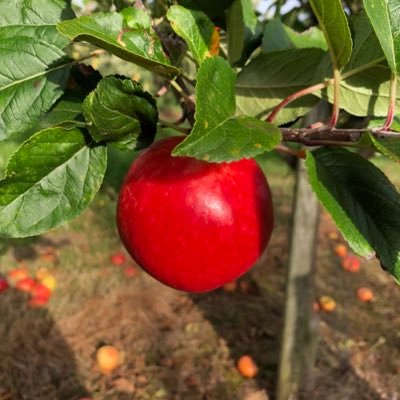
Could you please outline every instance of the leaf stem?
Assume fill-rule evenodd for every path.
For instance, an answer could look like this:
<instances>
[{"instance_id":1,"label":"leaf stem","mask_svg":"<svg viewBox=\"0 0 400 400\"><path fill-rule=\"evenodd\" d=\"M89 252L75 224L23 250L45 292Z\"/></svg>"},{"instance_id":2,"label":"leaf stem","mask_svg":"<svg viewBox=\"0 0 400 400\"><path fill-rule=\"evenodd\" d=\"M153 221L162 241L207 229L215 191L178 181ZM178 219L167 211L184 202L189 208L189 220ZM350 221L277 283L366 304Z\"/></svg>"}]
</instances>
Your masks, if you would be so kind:
<instances>
[{"instance_id":1,"label":"leaf stem","mask_svg":"<svg viewBox=\"0 0 400 400\"><path fill-rule=\"evenodd\" d=\"M388 111L386 119L384 124L383 127L376 129L379 130L389 130L391 125L392 125L394 119L396 106L397 90L397 77L398 79L396 72L392 71L391 75L390 88L390 94Z\"/></svg>"},{"instance_id":2,"label":"leaf stem","mask_svg":"<svg viewBox=\"0 0 400 400\"><path fill-rule=\"evenodd\" d=\"M189 96L181 87L175 80L171 80L173 81L170 81L170 85L178 92L187 103L193 103L192 99Z\"/></svg>"},{"instance_id":3,"label":"leaf stem","mask_svg":"<svg viewBox=\"0 0 400 400\"><path fill-rule=\"evenodd\" d=\"M327 80L327 81L302 89L299 91L292 94L287 97L275 107L271 113L270 113L266 119L267 122L273 122L275 118L279 111L287 105L295 100L308 94L310 94L318 90L321 90L331 85L332 84L331 80Z\"/></svg>"},{"instance_id":4,"label":"leaf stem","mask_svg":"<svg viewBox=\"0 0 400 400\"><path fill-rule=\"evenodd\" d=\"M162 126L173 129L186 135L190 133L190 129L188 128L186 128L180 127L174 124L167 121L161 120L159 120L159 124Z\"/></svg>"},{"instance_id":5,"label":"leaf stem","mask_svg":"<svg viewBox=\"0 0 400 400\"><path fill-rule=\"evenodd\" d=\"M334 128L336 125L339 117L340 105L340 90L341 74L338 68L335 68L333 74L334 72L334 79L333 86L334 84L333 106L331 118L329 123L329 127Z\"/></svg>"},{"instance_id":6,"label":"leaf stem","mask_svg":"<svg viewBox=\"0 0 400 400\"><path fill-rule=\"evenodd\" d=\"M293 101L297 99L306 95L325 88L334 84L334 79L329 79L324 82L305 88L288 96L280 103L276 106L268 116L266 120L268 122L272 122L275 118L279 111ZM341 80L344 80L359 73L372 67L385 60L384 56L380 58L349 71L345 73L341 76Z\"/></svg>"}]
</instances>

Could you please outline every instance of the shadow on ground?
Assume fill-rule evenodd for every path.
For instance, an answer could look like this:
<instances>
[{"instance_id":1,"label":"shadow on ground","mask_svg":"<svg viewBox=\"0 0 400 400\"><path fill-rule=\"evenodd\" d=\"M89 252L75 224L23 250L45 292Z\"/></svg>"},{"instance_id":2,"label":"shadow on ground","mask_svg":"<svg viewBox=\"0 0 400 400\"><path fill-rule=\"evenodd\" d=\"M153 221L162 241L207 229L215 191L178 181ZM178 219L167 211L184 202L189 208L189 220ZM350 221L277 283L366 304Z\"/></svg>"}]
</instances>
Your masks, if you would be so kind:
<instances>
[{"instance_id":1,"label":"shadow on ground","mask_svg":"<svg viewBox=\"0 0 400 400\"><path fill-rule=\"evenodd\" d=\"M2 293L0 300L0 398L10 400L70 400L77 399L87 394L86 390L77 371L75 359L72 351L57 328L49 312L44 308L37 309L28 307L26 295L13 289L9 289L6 293Z\"/></svg>"}]
</instances>

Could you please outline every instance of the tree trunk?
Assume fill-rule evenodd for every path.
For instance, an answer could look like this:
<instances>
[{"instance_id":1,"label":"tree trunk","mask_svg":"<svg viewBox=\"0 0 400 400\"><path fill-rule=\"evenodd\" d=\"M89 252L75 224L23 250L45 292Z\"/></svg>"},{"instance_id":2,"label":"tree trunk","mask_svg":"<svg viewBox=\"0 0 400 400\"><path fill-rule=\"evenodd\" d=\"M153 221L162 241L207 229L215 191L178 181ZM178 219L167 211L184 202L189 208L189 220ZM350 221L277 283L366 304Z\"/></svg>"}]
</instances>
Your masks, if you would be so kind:
<instances>
[{"instance_id":1,"label":"tree trunk","mask_svg":"<svg viewBox=\"0 0 400 400\"><path fill-rule=\"evenodd\" d=\"M277 400L293 400L298 399L300 393L310 391L313 385L313 369L316 353L318 322L314 316L312 305L314 298L314 271L315 245L319 212L318 204L309 184L303 159L298 163L297 172L297 180L295 192L294 205L289 261L287 277L285 313L284 326L281 345L281 351L277 392Z\"/></svg>"}]
</instances>

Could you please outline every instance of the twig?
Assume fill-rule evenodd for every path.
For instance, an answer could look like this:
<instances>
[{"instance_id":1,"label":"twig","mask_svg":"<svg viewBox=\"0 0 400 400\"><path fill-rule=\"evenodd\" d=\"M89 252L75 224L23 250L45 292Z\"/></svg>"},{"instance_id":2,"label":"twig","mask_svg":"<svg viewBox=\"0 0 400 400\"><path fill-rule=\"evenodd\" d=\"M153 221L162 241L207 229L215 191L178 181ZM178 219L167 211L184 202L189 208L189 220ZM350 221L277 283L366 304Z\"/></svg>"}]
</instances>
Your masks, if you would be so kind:
<instances>
[{"instance_id":1,"label":"twig","mask_svg":"<svg viewBox=\"0 0 400 400\"><path fill-rule=\"evenodd\" d=\"M288 142L295 142L303 144L307 146L318 146L329 145L355 147L353 146L361 147L358 143L363 133L369 132L377 138L396 138L400 139L400 133L389 131L381 131L377 132L372 129L334 129L328 127L320 129L311 129L303 128L299 129L287 128L281 128L281 132L283 137L283 141Z\"/></svg>"}]
</instances>

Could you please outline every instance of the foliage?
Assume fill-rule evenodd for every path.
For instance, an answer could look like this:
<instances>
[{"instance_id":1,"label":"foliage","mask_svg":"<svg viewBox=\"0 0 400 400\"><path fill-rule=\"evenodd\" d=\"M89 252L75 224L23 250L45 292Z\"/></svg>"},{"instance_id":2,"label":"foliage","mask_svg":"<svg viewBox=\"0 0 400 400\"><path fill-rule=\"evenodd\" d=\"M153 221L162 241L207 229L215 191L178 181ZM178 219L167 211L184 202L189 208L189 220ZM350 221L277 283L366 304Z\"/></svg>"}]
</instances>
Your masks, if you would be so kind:
<instances>
[{"instance_id":1,"label":"foliage","mask_svg":"<svg viewBox=\"0 0 400 400\"><path fill-rule=\"evenodd\" d=\"M10 10L9 2L0 0L0 141L13 140L21 134L26 139L10 158L4 179L0 181L0 237L21 237L40 234L72 219L88 205L100 187L106 168L108 146L134 151L148 146L164 128L190 134L174 151L174 156L189 156L212 162L228 162L274 150L297 153L285 143L292 141L307 147L307 167L311 184L320 201L333 218L353 249L365 257L377 255L383 265L396 279L400 278L399 193L378 168L351 149L372 149L397 162L399 158L398 121L393 122L393 131L388 131L396 107L400 106L400 93L397 89L400 54L400 10L395 0L348 1L345 10L339 0L313 0L284 14L279 13L280 1L275 14L260 15L250 0L199 1L187 0L136 1L133 6L126 1L104 1L98 3L98 12L76 16L64 0L35 1L17 0ZM134 64L150 72L132 80L132 76L102 76L83 64L89 62L96 67L96 60L110 53L130 65ZM166 120L160 109L163 93L171 94L182 111L182 117L176 122ZM322 126L325 136L314 141L296 133L302 127L302 134L319 132L315 126ZM337 128L331 125L337 118L325 119L330 110L341 112ZM153 90L146 90L150 78ZM338 132L343 132L343 140L338 140Z\"/></svg>"}]
</instances>

